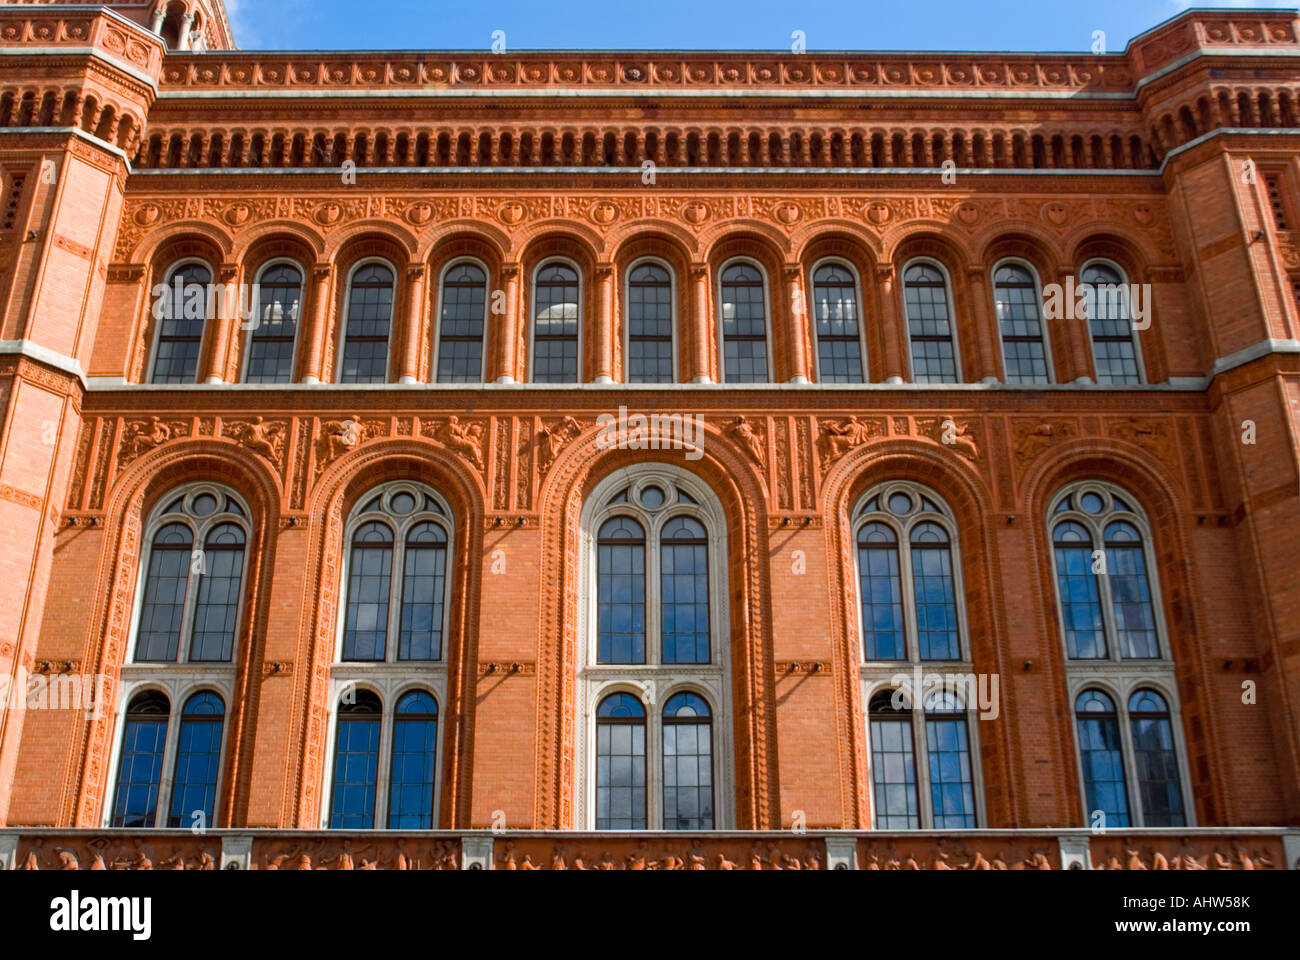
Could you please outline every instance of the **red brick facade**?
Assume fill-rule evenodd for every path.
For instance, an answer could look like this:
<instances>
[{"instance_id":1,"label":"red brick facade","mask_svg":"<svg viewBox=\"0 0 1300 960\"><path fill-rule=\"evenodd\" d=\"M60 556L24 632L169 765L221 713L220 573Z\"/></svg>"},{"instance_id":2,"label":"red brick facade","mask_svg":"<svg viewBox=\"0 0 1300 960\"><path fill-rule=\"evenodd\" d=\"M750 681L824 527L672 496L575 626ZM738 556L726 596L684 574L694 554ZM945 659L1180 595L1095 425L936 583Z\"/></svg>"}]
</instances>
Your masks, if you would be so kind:
<instances>
[{"instance_id":1,"label":"red brick facade","mask_svg":"<svg viewBox=\"0 0 1300 960\"><path fill-rule=\"evenodd\" d=\"M195 0L151 16L135 3L0 7L0 169L0 327L0 677L106 676L108 710L7 710L0 721L0 827L100 830L109 825L126 697L151 683L134 659L153 521L172 493L193 483L218 484L246 504L246 550L233 659L217 669L227 709L214 828L321 830L328 809L351 517L382 483L413 480L438 493L448 511L448 597L441 663L383 674L392 691L422 677L439 701L436 828L590 831L592 551L586 513L607 478L645 462L687 472L717 511L712 610L726 612L714 699L717 830L860 830L859 863L890 858L871 841L875 800L854 522L863 494L893 480L926 488L951 519L964 667L1000 679L999 715L972 723L976 830L1007 830L1006 856L1031 863L1058 829L1088 827L1074 702L1087 665L1067 660L1048 515L1069 485L1093 480L1129 498L1143 518L1160 643L1189 830L1214 827L1217 839L1147 839L1146 856L1227 855L1241 842L1276 866L1289 859L1278 830L1244 841L1225 828L1300 826L1300 220L1300 21L1287 12L1193 11L1157 27L1114 55L236 53L220 3ZM206 322L189 384L156 385L155 287L192 259L218 283L253 284L268 263L291 262L304 281L288 384L247 385L249 338L232 303ZM1102 384L1088 318L1044 319L1047 384L1008 384L994 268L1021 263L1039 286L1075 284L1094 260L1149 291L1150 325L1136 334L1140 384ZM472 259L489 278L482 384L436 383L447 267ZM385 386L340 383L354 266L383 262L395 277ZM671 275L672 384L630 384L629 269L650 257ZM558 259L579 275L577 386L537 384L537 272ZM824 261L852 274L865 384L827 384L808 304ZM722 274L737 257L762 279L768 383L726 383ZM936 266L951 311L957 383L918 383L905 272L918 261ZM702 418L698 459L679 450L607 449L599 418L626 411ZM496 865L555 860L555 843L532 834ZM748 860L750 839L699 848L709 866ZM1093 836L1092 862L1124 861L1124 842ZM636 833L621 832L610 849L636 860ZM201 687L206 665L167 667ZM1127 663L1097 666L1120 690ZM352 859L325 836L317 858ZM194 862L222 858L195 840ZM772 856L805 857L803 840ZM275 860L264 838L252 861Z\"/></svg>"}]
</instances>

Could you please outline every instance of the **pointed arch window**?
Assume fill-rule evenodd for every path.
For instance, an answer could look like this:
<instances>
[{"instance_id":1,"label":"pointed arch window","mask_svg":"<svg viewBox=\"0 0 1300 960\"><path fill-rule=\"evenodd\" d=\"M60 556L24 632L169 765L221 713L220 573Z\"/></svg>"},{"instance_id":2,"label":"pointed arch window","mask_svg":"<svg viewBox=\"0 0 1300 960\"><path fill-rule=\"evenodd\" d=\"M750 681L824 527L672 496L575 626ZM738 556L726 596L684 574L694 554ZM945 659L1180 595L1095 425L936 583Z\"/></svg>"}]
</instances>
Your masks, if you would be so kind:
<instances>
[{"instance_id":1,"label":"pointed arch window","mask_svg":"<svg viewBox=\"0 0 1300 960\"><path fill-rule=\"evenodd\" d=\"M769 381L768 353L768 318L765 277L758 267L741 261L724 268L721 275L721 329L724 383L763 383Z\"/></svg>"},{"instance_id":2,"label":"pointed arch window","mask_svg":"<svg viewBox=\"0 0 1300 960\"><path fill-rule=\"evenodd\" d=\"M918 262L904 269L904 294L911 347L913 383L958 383L959 378L950 293L946 274L936 263Z\"/></svg>"},{"instance_id":3,"label":"pointed arch window","mask_svg":"<svg viewBox=\"0 0 1300 960\"><path fill-rule=\"evenodd\" d=\"M441 287L441 306L438 337L436 383L469 383L482 382L484 375L483 361L488 302L488 276L480 266L472 262L459 262L450 266L444 274Z\"/></svg>"},{"instance_id":4,"label":"pointed arch window","mask_svg":"<svg viewBox=\"0 0 1300 960\"><path fill-rule=\"evenodd\" d=\"M594 829L717 829L730 825L733 787L729 775L731 752L725 717L730 685L725 632L725 522L720 505L707 487L683 470L659 464L648 464L623 470L600 483L582 512L589 585L583 616L583 648L579 679L585 693L580 744L582 776L579 821Z\"/></svg>"},{"instance_id":5,"label":"pointed arch window","mask_svg":"<svg viewBox=\"0 0 1300 960\"><path fill-rule=\"evenodd\" d=\"M627 382L632 383L670 383L674 381L673 351L674 337L674 300L673 277L670 271L658 263L642 262L633 266L628 274Z\"/></svg>"},{"instance_id":6,"label":"pointed arch window","mask_svg":"<svg viewBox=\"0 0 1300 960\"><path fill-rule=\"evenodd\" d=\"M1005 377L1008 384L1047 384L1051 382L1044 327L1041 316L1041 297L1035 273L1020 263L1003 263L994 269L994 287L995 305L1001 338Z\"/></svg>"},{"instance_id":7,"label":"pointed arch window","mask_svg":"<svg viewBox=\"0 0 1300 960\"><path fill-rule=\"evenodd\" d=\"M136 635L134 663L231 662L239 627L246 559L248 511L228 489L202 483L168 495L151 518L149 528L153 531L144 567L141 609Z\"/></svg>"},{"instance_id":8,"label":"pointed arch window","mask_svg":"<svg viewBox=\"0 0 1300 960\"><path fill-rule=\"evenodd\" d=\"M348 286L346 323L340 377L340 383L383 383L388 381L389 347L395 296L395 276L391 268L380 262L368 262L355 267Z\"/></svg>"},{"instance_id":9,"label":"pointed arch window","mask_svg":"<svg viewBox=\"0 0 1300 960\"><path fill-rule=\"evenodd\" d=\"M1127 278L1115 267L1107 263L1095 262L1085 266L1081 272L1081 282L1091 287L1092 293L1088 300L1089 326L1097 384L1138 384L1143 383L1133 325Z\"/></svg>"},{"instance_id":10,"label":"pointed arch window","mask_svg":"<svg viewBox=\"0 0 1300 960\"><path fill-rule=\"evenodd\" d=\"M423 485L402 481L391 483L363 497L349 521L349 544L342 636L341 660L359 662L442 661L446 621L448 583L447 550L454 537L450 511L439 495Z\"/></svg>"},{"instance_id":11,"label":"pointed arch window","mask_svg":"<svg viewBox=\"0 0 1300 960\"><path fill-rule=\"evenodd\" d=\"M554 261L545 264L538 270L534 283L533 368L532 381L538 383L579 383L579 354L581 317L579 272L564 262Z\"/></svg>"},{"instance_id":12,"label":"pointed arch window","mask_svg":"<svg viewBox=\"0 0 1300 960\"><path fill-rule=\"evenodd\" d=\"M209 292L213 274L205 264L191 261L177 266L169 272L162 290L157 291L153 312L159 323L150 382L154 384L187 384L196 382L205 326L211 309Z\"/></svg>"},{"instance_id":13,"label":"pointed arch window","mask_svg":"<svg viewBox=\"0 0 1300 960\"><path fill-rule=\"evenodd\" d=\"M303 273L296 265L289 263L276 263L263 268L257 281L258 295L257 312L249 343L249 353L245 381L249 383L292 383L293 368L297 335L301 316L303 293Z\"/></svg>"},{"instance_id":14,"label":"pointed arch window","mask_svg":"<svg viewBox=\"0 0 1300 960\"><path fill-rule=\"evenodd\" d=\"M1061 623L1069 660L1160 660L1165 644L1153 585L1147 520L1127 493L1105 483L1085 483L1072 486L1056 497L1049 517Z\"/></svg>"},{"instance_id":15,"label":"pointed arch window","mask_svg":"<svg viewBox=\"0 0 1300 960\"><path fill-rule=\"evenodd\" d=\"M864 496L854 516L864 660L868 662L899 660L928 661L961 660L966 647L959 572L955 560L956 520L936 493L910 483L890 483L874 489Z\"/></svg>"},{"instance_id":16,"label":"pointed arch window","mask_svg":"<svg viewBox=\"0 0 1300 960\"><path fill-rule=\"evenodd\" d=\"M864 383L856 277L844 264L832 262L817 266L813 272L813 316L818 355L819 383Z\"/></svg>"}]
</instances>

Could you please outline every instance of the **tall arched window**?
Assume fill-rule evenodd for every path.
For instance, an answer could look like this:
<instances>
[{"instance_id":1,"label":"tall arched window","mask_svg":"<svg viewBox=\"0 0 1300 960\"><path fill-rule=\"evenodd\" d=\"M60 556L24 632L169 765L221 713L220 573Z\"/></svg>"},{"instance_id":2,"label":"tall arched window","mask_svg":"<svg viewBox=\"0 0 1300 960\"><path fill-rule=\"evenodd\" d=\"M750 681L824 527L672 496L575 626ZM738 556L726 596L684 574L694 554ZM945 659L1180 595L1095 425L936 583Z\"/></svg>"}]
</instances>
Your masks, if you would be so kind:
<instances>
[{"instance_id":1,"label":"tall arched window","mask_svg":"<svg viewBox=\"0 0 1300 960\"><path fill-rule=\"evenodd\" d=\"M728 826L731 818L730 745L723 719L730 695L726 636L725 520L719 503L708 487L684 470L661 464L643 464L607 478L595 490L583 510L584 548L590 584L584 607L581 682L585 694L581 750L585 774L579 799L579 821L597 829L713 829Z\"/></svg>"},{"instance_id":2,"label":"tall arched window","mask_svg":"<svg viewBox=\"0 0 1300 960\"><path fill-rule=\"evenodd\" d=\"M857 546L864 661L870 662L896 660L927 661L960 661L966 648L958 569L955 561L956 523L945 503L933 492L912 484L897 482L876 487L865 496L854 515L853 527Z\"/></svg>"},{"instance_id":3,"label":"tall arched window","mask_svg":"<svg viewBox=\"0 0 1300 960\"><path fill-rule=\"evenodd\" d=\"M875 829L971 829L977 827L976 772L972 760L972 728L962 699L952 691L940 690L927 694L924 712L913 711L910 690L885 688L877 690L870 698L868 711L874 825ZM917 763L916 750L919 745L921 763Z\"/></svg>"},{"instance_id":4,"label":"tall arched window","mask_svg":"<svg viewBox=\"0 0 1300 960\"><path fill-rule=\"evenodd\" d=\"M391 268L380 262L367 262L356 267L351 276L348 287L346 323L340 375L340 383L383 383L388 381L389 344L395 296L395 277Z\"/></svg>"},{"instance_id":5,"label":"tall arched window","mask_svg":"<svg viewBox=\"0 0 1300 960\"><path fill-rule=\"evenodd\" d=\"M670 383L675 381L673 357L674 329L673 275L662 265L652 262L642 262L633 266L628 272L627 303L627 383Z\"/></svg>"},{"instance_id":6,"label":"tall arched window","mask_svg":"<svg viewBox=\"0 0 1300 960\"><path fill-rule=\"evenodd\" d=\"M844 264L832 262L817 266L813 272L813 316L818 355L818 380L824 383L864 383L856 278Z\"/></svg>"},{"instance_id":7,"label":"tall arched window","mask_svg":"<svg viewBox=\"0 0 1300 960\"><path fill-rule=\"evenodd\" d=\"M168 827L212 826L215 812L217 783L219 778L224 715L224 704L220 696L210 691L202 691L190 697L182 711Z\"/></svg>"},{"instance_id":8,"label":"tall arched window","mask_svg":"<svg viewBox=\"0 0 1300 960\"><path fill-rule=\"evenodd\" d=\"M725 267L721 275L721 314L722 364L724 383L763 383L769 381L767 332L768 328L767 302L764 275L755 265L740 261Z\"/></svg>"},{"instance_id":9,"label":"tall arched window","mask_svg":"<svg viewBox=\"0 0 1300 960\"><path fill-rule=\"evenodd\" d=\"M912 378L914 383L958 383L959 379L951 306L946 275L936 263L918 261L904 270L904 291L912 358Z\"/></svg>"},{"instance_id":10,"label":"tall arched window","mask_svg":"<svg viewBox=\"0 0 1300 960\"><path fill-rule=\"evenodd\" d=\"M554 261L542 265L535 276L534 289L533 359L532 381L538 383L579 383L579 353L581 314L580 301L580 278L576 269L564 262Z\"/></svg>"},{"instance_id":11,"label":"tall arched window","mask_svg":"<svg viewBox=\"0 0 1300 960\"><path fill-rule=\"evenodd\" d=\"M478 264L466 261L453 264L444 272L441 288L441 305L437 349L437 366L436 383L473 383L483 381L484 334L486 329L488 302L487 274Z\"/></svg>"},{"instance_id":12,"label":"tall arched window","mask_svg":"<svg viewBox=\"0 0 1300 960\"><path fill-rule=\"evenodd\" d=\"M596 830L638 830L647 828L646 775L646 713L638 698L626 693L615 693L602 700L597 712Z\"/></svg>"},{"instance_id":13,"label":"tall arched window","mask_svg":"<svg viewBox=\"0 0 1300 960\"><path fill-rule=\"evenodd\" d=\"M303 291L303 273L295 264L281 262L269 265L262 270L257 281L258 301L249 343L249 351L245 381L249 383L292 383L296 340L301 314Z\"/></svg>"},{"instance_id":14,"label":"tall arched window","mask_svg":"<svg viewBox=\"0 0 1300 960\"><path fill-rule=\"evenodd\" d=\"M210 314L210 288L213 274L205 264L192 261L179 265L171 270L162 289L155 291L153 314L159 323L150 382L156 384L186 384L196 382L205 324Z\"/></svg>"},{"instance_id":15,"label":"tall arched window","mask_svg":"<svg viewBox=\"0 0 1300 960\"><path fill-rule=\"evenodd\" d=\"M1081 483L1061 492L1053 503L1050 524L1062 628L1069 660L1155 660L1163 657L1162 631L1150 575L1148 522L1128 494L1106 483Z\"/></svg>"},{"instance_id":16,"label":"tall arched window","mask_svg":"<svg viewBox=\"0 0 1300 960\"><path fill-rule=\"evenodd\" d=\"M706 702L694 693L684 692L672 696L663 708L663 759L664 829L691 830L708 830L713 828L712 755L711 713Z\"/></svg>"},{"instance_id":17,"label":"tall arched window","mask_svg":"<svg viewBox=\"0 0 1300 960\"><path fill-rule=\"evenodd\" d=\"M1046 349L1045 333L1041 319L1041 299L1035 274L1022 263L1009 262L998 265L994 271L994 298L1001 337L1005 379L1008 384L1046 384L1052 381Z\"/></svg>"},{"instance_id":18,"label":"tall arched window","mask_svg":"<svg viewBox=\"0 0 1300 960\"><path fill-rule=\"evenodd\" d=\"M450 512L445 503L429 488L409 482L393 482L366 496L354 511L348 525L350 548L348 557L341 660L379 662L399 660L441 661L447 597L447 548L452 539Z\"/></svg>"},{"instance_id":19,"label":"tall arched window","mask_svg":"<svg viewBox=\"0 0 1300 960\"><path fill-rule=\"evenodd\" d=\"M229 490L212 484L196 484L166 497L150 519L149 547L144 563L141 609L133 657L135 663L214 662L229 663L233 657L235 640L239 630L245 562L248 510Z\"/></svg>"},{"instance_id":20,"label":"tall arched window","mask_svg":"<svg viewBox=\"0 0 1300 960\"><path fill-rule=\"evenodd\" d=\"M1096 262L1085 265L1081 273L1081 282L1093 288L1089 301L1089 329L1092 342L1097 384L1139 384L1143 382L1138 357L1135 332L1133 328L1128 282L1118 269L1107 263Z\"/></svg>"},{"instance_id":21,"label":"tall arched window","mask_svg":"<svg viewBox=\"0 0 1300 960\"><path fill-rule=\"evenodd\" d=\"M378 779L379 746L382 706L378 696L367 690L356 690L339 705L338 711L330 820L330 829L370 829L374 827Z\"/></svg>"},{"instance_id":22,"label":"tall arched window","mask_svg":"<svg viewBox=\"0 0 1300 960\"><path fill-rule=\"evenodd\" d=\"M433 829L434 791L436 766L438 711L436 701L427 692L415 691L405 695L398 703L394 717L388 829Z\"/></svg>"},{"instance_id":23,"label":"tall arched window","mask_svg":"<svg viewBox=\"0 0 1300 960\"><path fill-rule=\"evenodd\" d=\"M1183 800L1183 775L1169 707L1163 694L1139 684L1127 699L1126 723L1122 721L1111 694L1091 687L1078 694L1075 706L1080 758L1089 825L1096 827L1176 827L1190 824Z\"/></svg>"},{"instance_id":24,"label":"tall arched window","mask_svg":"<svg viewBox=\"0 0 1300 960\"><path fill-rule=\"evenodd\" d=\"M110 826L150 828L156 826L170 706L167 697L158 691L146 691L135 696L128 706L124 723L117 781Z\"/></svg>"}]
</instances>

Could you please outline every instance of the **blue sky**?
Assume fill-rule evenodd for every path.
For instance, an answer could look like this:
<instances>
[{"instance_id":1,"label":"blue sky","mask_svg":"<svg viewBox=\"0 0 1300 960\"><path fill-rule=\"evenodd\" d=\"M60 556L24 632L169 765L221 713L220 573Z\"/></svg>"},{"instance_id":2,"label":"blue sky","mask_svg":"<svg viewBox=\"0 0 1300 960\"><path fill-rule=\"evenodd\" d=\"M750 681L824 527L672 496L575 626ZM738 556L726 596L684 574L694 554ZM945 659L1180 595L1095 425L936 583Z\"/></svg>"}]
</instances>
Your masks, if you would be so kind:
<instances>
[{"instance_id":1,"label":"blue sky","mask_svg":"<svg viewBox=\"0 0 1300 960\"><path fill-rule=\"evenodd\" d=\"M497 0L257 0L226 0L238 45L246 49L489 49L494 31L504 31L508 49L790 49L792 31L803 30L808 49L1090 51L1095 30L1104 30L1109 51L1121 51L1130 38L1190 6L1295 8L1300 0L1209 0L1197 4L1182 0L839 0Z\"/></svg>"}]
</instances>

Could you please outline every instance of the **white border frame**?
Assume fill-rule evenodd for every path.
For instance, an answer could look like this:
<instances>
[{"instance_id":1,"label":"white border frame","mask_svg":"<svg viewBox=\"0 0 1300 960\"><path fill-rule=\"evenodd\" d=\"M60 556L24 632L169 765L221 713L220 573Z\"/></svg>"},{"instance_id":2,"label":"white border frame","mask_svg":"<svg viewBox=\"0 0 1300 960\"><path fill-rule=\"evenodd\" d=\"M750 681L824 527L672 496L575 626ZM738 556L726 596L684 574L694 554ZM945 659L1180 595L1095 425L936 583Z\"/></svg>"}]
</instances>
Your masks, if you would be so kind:
<instances>
[{"instance_id":1,"label":"white border frame","mask_svg":"<svg viewBox=\"0 0 1300 960\"><path fill-rule=\"evenodd\" d=\"M861 276L855 266L848 259L834 255L828 255L818 259L809 266L806 281L808 294L805 298L806 312L813 352L810 365L814 376L814 382L820 386L824 384L820 367L820 354L815 303L816 273L822 266L835 266L846 270L853 276L856 317L862 375L861 384L871 383L863 304Z\"/></svg>"},{"instance_id":2,"label":"white border frame","mask_svg":"<svg viewBox=\"0 0 1300 960\"><path fill-rule=\"evenodd\" d=\"M693 692L705 699L712 713L714 831L735 828L735 790L728 592L726 516L717 497L704 481L682 467L649 461L617 471L600 482L585 502L580 522L579 561L581 599L578 605L578 678L575 797L575 829L595 829L596 757L596 708L610 693L627 692L637 697L646 707L646 752L647 830L662 830L662 708L669 698L679 692ZM667 519L685 514L701 522L708 532L710 640L710 664L660 664L659 614L650 598L658 596L659 587L651 584L651 546ZM646 664L596 664L597 586L596 539L600 526L614 515L637 515L647 532L647 585ZM641 488L659 485L670 496L664 506L652 512L607 501L627 486L634 501ZM682 487L697 504L680 504L671 488Z\"/></svg>"},{"instance_id":3,"label":"white border frame","mask_svg":"<svg viewBox=\"0 0 1300 960\"><path fill-rule=\"evenodd\" d=\"M561 263L577 273L578 298L576 379L571 383L557 384L564 386L576 386L584 383L584 328L586 320L585 298L587 294L586 278L583 270L577 262L566 256L546 256L541 258L531 271L528 294L528 315L525 319L528 326L528 353L525 383L535 385L535 339L537 304L537 278L542 269L554 263ZM556 386L555 381L546 381L543 386Z\"/></svg>"},{"instance_id":4,"label":"white border frame","mask_svg":"<svg viewBox=\"0 0 1300 960\"><path fill-rule=\"evenodd\" d=\"M1140 340L1139 331L1133 327L1134 320L1131 301L1126 307L1129 313L1130 337L1134 350L1134 356L1138 377L1137 384L1119 384L1113 383L1101 384L1098 379L1097 360L1090 318L1084 320L1090 349L1089 358L1092 370L1092 383L1119 389L1150 385ZM1121 284L1128 285L1132 283L1126 270L1119 264L1112 260L1102 257L1093 257L1082 262L1078 269L1078 284L1082 286L1084 272L1092 265L1102 265L1115 271L1121 277Z\"/></svg>"},{"instance_id":5,"label":"white border frame","mask_svg":"<svg viewBox=\"0 0 1300 960\"><path fill-rule=\"evenodd\" d=\"M445 277L454 267L467 263L473 265L483 271L485 294L481 349L480 376L478 380L465 383L445 384L451 386L471 387L476 383L486 383L488 357L489 327L491 316L491 305L493 293L492 274L487 264L474 256L458 256L447 262L439 273L434 301L435 311L432 320L432 336L430 366L427 383L439 384L438 376L441 342L441 327Z\"/></svg>"},{"instance_id":6,"label":"white border frame","mask_svg":"<svg viewBox=\"0 0 1300 960\"><path fill-rule=\"evenodd\" d=\"M903 263L898 276L898 290L900 312L907 341L908 382L922 387L949 386L965 383L960 343L960 333L951 274L947 267L940 260L927 256L917 256ZM907 290L906 276L911 267L923 264L930 266L939 271L944 280L950 330L949 338L952 345L955 373L955 380L951 383L930 383L920 384L916 379L914 359L914 341L911 333L906 294Z\"/></svg>"},{"instance_id":7,"label":"white border frame","mask_svg":"<svg viewBox=\"0 0 1300 960\"><path fill-rule=\"evenodd\" d=\"M1040 341L1043 346L1047 380L1043 383L1017 383L1012 386L1031 388L1056 384L1056 380L1048 324L1044 316L1042 286L1041 278L1036 268L1028 261L1020 257L1008 256L995 261L989 273L992 314L998 340L1002 383L1009 384L1007 372L1005 341L997 311L998 297L997 271L1004 266L1017 266L1029 271L1034 287L1035 304L1040 328Z\"/></svg>"},{"instance_id":8,"label":"white border frame","mask_svg":"<svg viewBox=\"0 0 1300 960\"><path fill-rule=\"evenodd\" d=\"M623 272L622 284L623 306L622 316L616 319L621 320L622 332L621 340L623 367L623 384L632 384L628 373L630 361L630 274L638 267L644 264L653 264L665 270L669 276L671 321L670 330L671 380L665 383L638 382L638 385L670 387L680 383L679 352L680 300L677 274L669 262L660 257L647 255L633 260Z\"/></svg>"},{"instance_id":9,"label":"white border frame","mask_svg":"<svg viewBox=\"0 0 1300 960\"><path fill-rule=\"evenodd\" d=\"M285 386L298 383L296 374L306 321L306 309L308 286L307 282L308 274L301 263L289 257L275 257L267 260L258 270L252 287L260 292L261 279L268 270L276 266L289 265L298 270L302 278L300 288L299 315L296 325L290 371L290 380L286 383L276 385ZM240 384L247 383L248 369L251 358L251 346L256 332L255 328L243 329L244 319L237 311L233 321L243 337L239 379ZM252 306L260 313L260 295L259 302ZM262 325L259 315L258 326Z\"/></svg>"},{"instance_id":10,"label":"white border frame","mask_svg":"<svg viewBox=\"0 0 1300 960\"><path fill-rule=\"evenodd\" d=\"M723 277L729 268L738 264L745 264L757 270L762 280L764 300L764 315L767 377L762 381L739 381L739 386L762 387L778 384L775 371L776 360L773 350L773 302L771 292L771 279L761 262L751 257L735 256L723 262L717 269L714 283L715 305L715 348L718 361L718 384L728 384L725 365L725 343L723 307Z\"/></svg>"},{"instance_id":11,"label":"white border frame","mask_svg":"<svg viewBox=\"0 0 1300 960\"><path fill-rule=\"evenodd\" d=\"M342 304L336 324L337 346L332 384L345 387L391 385L395 356L394 341L398 331L397 318L401 293L399 272L395 264L384 257L373 256L361 258L353 264L347 274ZM380 384L368 383L343 383L341 379L347 340L346 332L351 303L352 285L356 273L365 266L377 263L387 267L393 274L392 312L390 316L385 379Z\"/></svg>"}]
</instances>

